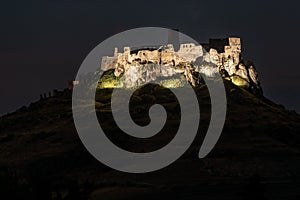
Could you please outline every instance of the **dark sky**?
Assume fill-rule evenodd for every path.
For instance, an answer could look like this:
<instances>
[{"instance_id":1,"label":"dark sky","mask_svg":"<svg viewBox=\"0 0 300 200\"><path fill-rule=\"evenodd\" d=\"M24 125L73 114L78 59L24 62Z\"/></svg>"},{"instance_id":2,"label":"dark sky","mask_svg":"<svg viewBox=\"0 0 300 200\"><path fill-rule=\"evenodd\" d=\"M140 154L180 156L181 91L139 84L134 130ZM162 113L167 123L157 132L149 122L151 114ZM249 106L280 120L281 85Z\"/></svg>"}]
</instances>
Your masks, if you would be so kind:
<instances>
[{"instance_id":1,"label":"dark sky","mask_svg":"<svg viewBox=\"0 0 300 200\"><path fill-rule=\"evenodd\" d=\"M266 1L258 0L244 1L238 0L234 1L230 0L219 1L215 0L198 1L141 1L65 0L40 0L38 1L12 1L2 2L0 8L0 18L1 22L0 35L0 96L1 94L0 114L10 112L39 98L39 94L57 89L66 88L68 80L72 80L86 55L100 42L113 35L125 30L139 27L152 26L170 28L176 28L200 42L206 42L210 38L221 38L231 36L238 36L242 38L243 58L253 60L257 68L265 95L272 100L285 106L290 109L294 109L300 112L300 81L299 77L300 71L299 57L300 37L300 22L299 1Z\"/></svg>"}]
</instances>

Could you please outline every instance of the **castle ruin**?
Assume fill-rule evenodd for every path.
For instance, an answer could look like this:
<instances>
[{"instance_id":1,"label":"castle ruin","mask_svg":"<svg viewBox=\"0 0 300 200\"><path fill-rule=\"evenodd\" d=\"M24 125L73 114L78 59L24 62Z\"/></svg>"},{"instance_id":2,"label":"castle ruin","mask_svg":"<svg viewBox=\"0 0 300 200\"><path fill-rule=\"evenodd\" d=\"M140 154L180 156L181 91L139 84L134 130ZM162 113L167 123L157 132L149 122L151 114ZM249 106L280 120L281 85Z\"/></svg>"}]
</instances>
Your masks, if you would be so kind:
<instances>
[{"instance_id":1,"label":"castle ruin","mask_svg":"<svg viewBox=\"0 0 300 200\"><path fill-rule=\"evenodd\" d=\"M129 71L132 67L140 67L141 65L148 64L160 65L160 68L154 68L160 72L150 73L145 73L152 75L149 77L142 77L142 79L152 79L155 74L161 73L162 76L172 76L177 73L184 74L186 78L193 86L197 86L197 81L193 79L193 74L197 72L212 76L216 72L221 74L223 78L230 80L235 84L239 86L243 86L261 91L259 80L256 70L251 62L246 62L242 59L241 52L241 39L237 37L228 37L230 38L218 39L210 39L209 43L198 45L191 43L180 44L178 51L175 51L172 44L163 45L158 47L152 47L136 48L124 47L123 52L119 52L118 48L115 48L113 56L106 56L102 57L101 70L105 71L110 70L114 70L114 74L117 78L122 74ZM208 63L213 63L216 67L207 68L207 66L198 66L197 64L199 59ZM171 66L173 70L163 70L164 66ZM134 81L137 79L132 78L129 80Z\"/></svg>"}]
</instances>

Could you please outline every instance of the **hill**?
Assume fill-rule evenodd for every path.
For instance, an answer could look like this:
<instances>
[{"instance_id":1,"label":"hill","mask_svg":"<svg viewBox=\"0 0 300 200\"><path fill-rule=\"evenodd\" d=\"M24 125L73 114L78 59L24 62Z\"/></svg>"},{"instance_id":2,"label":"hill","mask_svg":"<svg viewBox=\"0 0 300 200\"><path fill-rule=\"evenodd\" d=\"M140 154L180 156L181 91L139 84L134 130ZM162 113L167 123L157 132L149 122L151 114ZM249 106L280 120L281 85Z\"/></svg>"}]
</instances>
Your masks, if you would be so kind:
<instances>
[{"instance_id":1,"label":"hill","mask_svg":"<svg viewBox=\"0 0 300 200\"><path fill-rule=\"evenodd\" d=\"M226 121L221 137L212 152L206 157L200 160L197 156L210 119L210 98L206 86L194 88L199 100L201 112L200 128L192 146L179 160L164 169L150 173L136 175L116 171L105 166L92 157L83 146L78 136L72 119L71 90L65 90L62 94L38 101L0 118L0 194L2 199L17 199L21 198L40 199L162 199L166 198L197 199L201 198L220 199L299 199L300 173L300 115L293 111L286 110L283 106L276 104L262 96L257 96L247 90L235 85L230 81L224 80L226 88L228 105ZM121 132L114 122L110 110L110 100L112 89L98 89L95 104L100 123L110 139L124 149L137 152L143 152L152 151L161 147L173 138L178 126L180 115L178 104L168 89L153 85L146 85L135 92L131 102L130 109L133 119L140 125L149 123L147 109L154 103L159 103L165 106L168 112L168 119L163 131L153 137L146 139L140 139L132 138Z\"/></svg>"}]
</instances>

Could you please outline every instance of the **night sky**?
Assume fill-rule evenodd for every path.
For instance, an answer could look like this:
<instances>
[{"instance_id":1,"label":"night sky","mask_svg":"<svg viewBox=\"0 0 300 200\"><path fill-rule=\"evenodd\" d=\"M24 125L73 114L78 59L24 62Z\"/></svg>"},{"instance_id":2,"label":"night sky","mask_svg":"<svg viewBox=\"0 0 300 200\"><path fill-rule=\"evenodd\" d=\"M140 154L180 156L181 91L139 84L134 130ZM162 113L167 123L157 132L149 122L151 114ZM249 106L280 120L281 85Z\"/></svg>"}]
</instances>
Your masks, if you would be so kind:
<instances>
[{"instance_id":1,"label":"night sky","mask_svg":"<svg viewBox=\"0 0 300 200\"><path fill-rule=\"evenodd\" d=\"M299 1L266 1L258 0L244 1L238 0L234 1L228 0L220 1L214 0L198 1L129 1L71 0L23 1L13 1L1 2L0 11L1 22L0 35L0 95L1 99L0 110L0 115L10 112L39 99L39 94L67 87L68 81L74 79L77 71L86 55L99 43L109 37L122 31L133 28L150 26L170 28L176 28L195 39L200 43L207 42L209 38L221 38L231 36L237 36L242 38L243 58L253 60L258 71L265 96L277 103L284 104L287 108L300 111L300 81L299 77L300 71L299 57L300 39L300 22Z\"/></svg>"}]
</instances>

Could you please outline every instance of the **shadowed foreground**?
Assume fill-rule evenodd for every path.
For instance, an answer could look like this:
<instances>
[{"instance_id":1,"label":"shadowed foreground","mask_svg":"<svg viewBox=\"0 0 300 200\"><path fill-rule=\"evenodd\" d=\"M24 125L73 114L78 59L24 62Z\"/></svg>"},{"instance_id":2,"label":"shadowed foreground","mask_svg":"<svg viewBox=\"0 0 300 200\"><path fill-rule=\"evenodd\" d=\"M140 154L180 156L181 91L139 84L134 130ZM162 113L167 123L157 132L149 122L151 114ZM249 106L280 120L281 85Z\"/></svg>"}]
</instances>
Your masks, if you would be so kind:
<instances>
[{"instance_id":1,"label":"shadowed foreground","mask_svg":"<svg viewBox=\"0 0 300 200\"><path fill-rule=\"evenodd\" d=\"M28 107L24 107L0 118L0 199L18 199L23 198L38 199L173 199L299 199L300 173L300 154L299 150L300 132L300 116L295 112L286 110L283 106L277 105L262 97L257 97L243 89L225 81L227 91L228 105L227 119L220 139L210 154L204 159L198 159L198 152L209 123L210 115L210 100L209 95L205 87L195 89L200 101L201 118L199 132L193 144L181 158L166 168L155 172L143 174L129 174L116 171L105 166L92 157L83 146L78 136L73 123L71 105L71 91L66 91L58 96L49 98L33 103ZM167 89L152 85L148 85L135 92L131 102L130 109L134 121L141 126L149 123L148 111L150 106L156 102L164 105L168 113L168 120L162 131L153 137L145 139L132 138L119 130L113 120L110 110L110 99L111 89L102 89L97 92L95 104L100 124L111 141L124 149L136 152L149 152L160 148L172 140L178 127L180 118L180 109L174 95Z\"/></svg>"}]
</instances>

